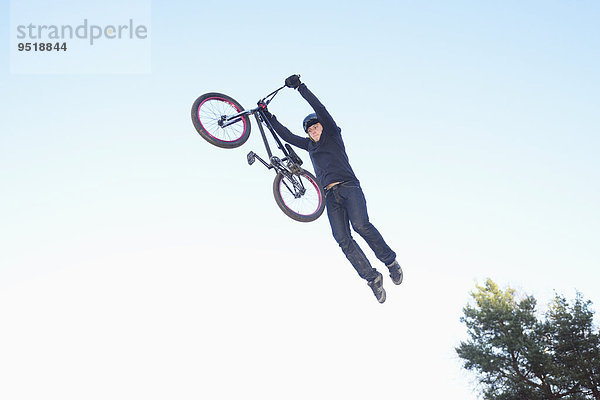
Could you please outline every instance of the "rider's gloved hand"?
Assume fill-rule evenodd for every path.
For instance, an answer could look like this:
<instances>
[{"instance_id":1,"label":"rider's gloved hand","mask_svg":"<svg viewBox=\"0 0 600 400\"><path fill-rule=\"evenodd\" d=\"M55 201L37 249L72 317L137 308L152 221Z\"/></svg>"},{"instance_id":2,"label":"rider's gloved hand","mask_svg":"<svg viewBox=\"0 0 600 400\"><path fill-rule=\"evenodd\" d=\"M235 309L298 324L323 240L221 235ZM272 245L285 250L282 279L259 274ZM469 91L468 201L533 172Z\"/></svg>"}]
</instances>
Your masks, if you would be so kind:
<instances>
[{"instance_id":1,"label":"rider's gloved hand","mask_svg":"<svg viewBox=\"0 0 600 400\"><path fill-rule=\"evenodd\" d=\"M296 89L301 85L300 76L300 75L290 75L285 81L285 86L288 86L286 87Z\"/></svg>"}]
</instances>

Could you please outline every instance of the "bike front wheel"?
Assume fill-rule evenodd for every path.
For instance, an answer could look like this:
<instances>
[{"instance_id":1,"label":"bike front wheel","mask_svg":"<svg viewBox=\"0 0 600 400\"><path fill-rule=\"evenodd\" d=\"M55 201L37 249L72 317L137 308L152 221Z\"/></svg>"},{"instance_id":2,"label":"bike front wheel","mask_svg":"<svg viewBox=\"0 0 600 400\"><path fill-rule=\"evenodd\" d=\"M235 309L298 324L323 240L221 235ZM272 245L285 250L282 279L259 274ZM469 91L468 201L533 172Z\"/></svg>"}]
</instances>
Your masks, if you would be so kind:
<instances>
[{"instance_id":1,"label":"bike front wheel","mask_svg":"<svg viewBox=\"0 0 600 400\"><path fill-rule=\"evenodd\" d=\"M280 208L286 215L295 220L301 222L310 222L315 220L320 217L325 208L325 195L323 190L313 175L309 172L300 168L298 172L287 176L278 172L273 184L273 192L276 202Z\"/></svg>"},{"instance_id":2,"label":"bike front wheel","mask_svg":"<svg viewBox=\"0 0 600 400\"><path fill-rule=\"evenodd\" d=\"M240 146L246 142L249 136L251 127L248 115L239 116L230 124L224 124L227 118L235 115L245 110L238 102L229 96L219 93L211 92L213 93L207 93L197 98L192 107L191 114L192 121L196 130L205 140L214 145L223 148L235 148Z\"/></svg>"}]
</instances>

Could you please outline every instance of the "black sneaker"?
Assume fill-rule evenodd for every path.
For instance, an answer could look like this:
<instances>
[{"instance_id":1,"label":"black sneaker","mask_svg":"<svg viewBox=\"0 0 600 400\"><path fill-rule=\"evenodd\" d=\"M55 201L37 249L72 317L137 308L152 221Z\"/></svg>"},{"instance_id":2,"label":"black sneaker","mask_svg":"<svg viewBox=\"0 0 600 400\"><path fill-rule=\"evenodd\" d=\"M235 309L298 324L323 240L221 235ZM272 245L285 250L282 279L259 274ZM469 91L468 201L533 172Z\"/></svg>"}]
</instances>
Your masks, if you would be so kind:
<instances>
[{"instance_id":1,"label":"black sneaker","mask_svg":"<svg viewBox=\"0 0 600 400\"><path fill-rule=\"evenodd\" d=\"M381 273L377 272L377 276L372 280L368 282L369 288L370 286L372 290L379 303L384 303L386 299L386 293L384 288L383 287L383 277Z\"/></svg>"},{"instance_id":2,"label":"black sneaker","mask_svg":"<svg viewBox=\"0 0 600 400\"><path fill-rule=\"evenodd\" d=\"M395 259L394 262L391 264L387 266L389 270L390 274L390 276L394 284L399 285L402 283L403 279L403 272L401 267Z\"/></svg>"}]
</instances>

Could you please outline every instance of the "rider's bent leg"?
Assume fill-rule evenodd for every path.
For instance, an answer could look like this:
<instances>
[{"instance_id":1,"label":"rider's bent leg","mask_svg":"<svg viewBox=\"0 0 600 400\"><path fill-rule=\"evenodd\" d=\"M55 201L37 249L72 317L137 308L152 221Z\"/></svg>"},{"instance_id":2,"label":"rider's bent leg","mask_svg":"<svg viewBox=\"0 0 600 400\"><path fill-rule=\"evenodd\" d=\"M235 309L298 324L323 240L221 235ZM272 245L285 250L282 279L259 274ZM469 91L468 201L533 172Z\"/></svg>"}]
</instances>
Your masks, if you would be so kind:
<instances>
[{"instance_id":1,"label":"rider's bent leg","mask_svg":"<svg viewBox=\"0 0 600 400\"><path fill-rule=\"evenodd\" d=\"M333 236L345 255L361 278L370 281L377 277L377 271L372 266L361 249L351 236L348 214L343 204L343 199L340 198L336 190L332 190L327 193L326 201L327 213L332 230Z\"/></svg>"},{"instance_id":2,"label":"rider's bent leg","mask_svg":"<svg viewBox=\"0 0 600 400\"><path fill-rule=\"evenodd\" d=\"M365 196L359 185L350 183L341 187L340 192L345 199L345 207L348 213L348 216L353 228L367 243L373 251L378 259L386 265L393 263L396 258L396 254L387 244L380 233L370 221L368 216Z\"/></svg>"}]
</instances>

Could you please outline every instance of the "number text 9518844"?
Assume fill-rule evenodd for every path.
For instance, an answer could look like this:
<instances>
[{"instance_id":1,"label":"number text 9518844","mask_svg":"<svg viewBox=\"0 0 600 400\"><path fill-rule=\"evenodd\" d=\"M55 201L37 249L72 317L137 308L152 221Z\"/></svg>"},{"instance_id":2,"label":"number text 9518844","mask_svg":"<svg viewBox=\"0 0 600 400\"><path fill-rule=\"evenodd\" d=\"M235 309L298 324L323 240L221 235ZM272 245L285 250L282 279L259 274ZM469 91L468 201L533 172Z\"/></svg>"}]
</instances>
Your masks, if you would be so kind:
<instances>
[{"instance_id":1,"label":"number text 9518844","mask_svg":"<svg viewBox=\"0 0 600 400\"><path fill-rule=\"evenodd\" d=\"M62 43L58 42L53 43L51 42L43 43L34 42L32 43L18 43L18 50L27 52L32 51L40 52L45 51L56 51L58 52L63 51L67 51L67 43L65 42Z\"/></svg>"}]
</instances>

